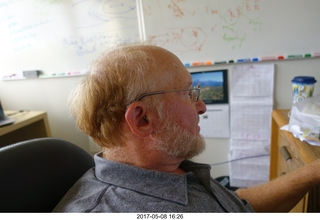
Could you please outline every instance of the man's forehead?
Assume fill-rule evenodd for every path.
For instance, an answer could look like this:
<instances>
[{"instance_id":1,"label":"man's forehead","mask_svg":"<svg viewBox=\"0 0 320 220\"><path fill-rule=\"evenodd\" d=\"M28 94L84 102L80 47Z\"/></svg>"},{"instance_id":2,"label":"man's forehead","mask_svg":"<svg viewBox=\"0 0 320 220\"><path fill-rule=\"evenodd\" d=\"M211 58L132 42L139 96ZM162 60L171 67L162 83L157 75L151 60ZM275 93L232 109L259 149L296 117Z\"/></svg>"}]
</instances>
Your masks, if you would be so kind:
<instances>
[{"instance_id":1,"label":"man's forehead","mask_svg":"<svg viewBox=\"0 0 320 220\"><path fill-rule=\"evenodd\" d=\"M186 89L191 87L192 85L192 78L189 76L184 74L178 73L177 72L177 76L170 79L167 84L168 85L167 89Z\"/></svg>"}]
</instances>

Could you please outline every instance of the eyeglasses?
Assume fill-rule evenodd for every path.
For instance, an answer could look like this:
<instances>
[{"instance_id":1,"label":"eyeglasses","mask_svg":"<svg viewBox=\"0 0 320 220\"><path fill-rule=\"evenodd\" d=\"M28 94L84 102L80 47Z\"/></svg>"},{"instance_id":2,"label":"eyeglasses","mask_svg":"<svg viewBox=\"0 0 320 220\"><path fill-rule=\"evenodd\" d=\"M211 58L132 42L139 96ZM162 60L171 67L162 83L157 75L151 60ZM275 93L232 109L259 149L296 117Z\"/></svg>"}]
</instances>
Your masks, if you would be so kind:
<instances>
[{"instance_id":1,"label":"eyeglasses","mask_svg":"<svg viewBox=\"0 0 320 220\"><path fill-rule=\"evenodd\" d=\"M143 98L149 96L168 93L174 92L189 91L189 94L191 98L194 102L197 102L199 100L200 92L200 84L197 84L197 85L190 89L178 90L160 91L158 91L147 93L141 95L133 101L139 101Z\"/></svg>"}]
</instances>

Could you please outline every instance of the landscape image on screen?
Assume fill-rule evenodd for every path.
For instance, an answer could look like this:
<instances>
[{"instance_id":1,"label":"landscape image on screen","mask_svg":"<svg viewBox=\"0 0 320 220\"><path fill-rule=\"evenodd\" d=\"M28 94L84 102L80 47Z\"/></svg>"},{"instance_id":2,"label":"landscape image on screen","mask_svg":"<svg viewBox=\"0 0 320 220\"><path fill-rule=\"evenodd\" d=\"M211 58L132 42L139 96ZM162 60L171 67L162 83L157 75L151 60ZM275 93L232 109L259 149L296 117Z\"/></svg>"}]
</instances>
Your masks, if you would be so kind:
<instances>
[{"instance_id":1,"label":"landscape image on screen","mask_svg":"<svg viewBox=\"0 0 320 220\"><path fill-rule=\"evenodd\" d=\"M224 100L224 95L225 97L224 90L223 72L219 71L217 72L210 72L198 73L192 74L193 84L194 85L200 84L201 88L200 98L206 103L210 103L215 101L216 100Z\"/></svg>"}]
</instances>

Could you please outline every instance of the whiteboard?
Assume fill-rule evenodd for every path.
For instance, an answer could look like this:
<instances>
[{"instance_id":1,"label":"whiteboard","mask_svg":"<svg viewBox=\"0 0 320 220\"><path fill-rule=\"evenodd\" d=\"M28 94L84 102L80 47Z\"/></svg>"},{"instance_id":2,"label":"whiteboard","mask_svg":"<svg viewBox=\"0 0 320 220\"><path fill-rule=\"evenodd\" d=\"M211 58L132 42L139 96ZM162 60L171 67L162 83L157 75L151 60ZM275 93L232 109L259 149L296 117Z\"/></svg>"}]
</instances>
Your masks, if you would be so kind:
<instances>
[{"instance_id":1,"label":"whiteboard","mask_svg":"<svg viewBox=\"0 0 320 220\"><path fill-rule=\"evenodd\" d=\"M4 0L0 0L0 76L30 70L40 70L46 73L54 73L87 70L95 57L103 50L106 45L116 42L125 42L137 40L141 38L146 39L173 52L185 63L212 61L216 62L266 56L289 55L293 54L320 53L320 14L318 10L320 6L320 0L170 0Z\"/></svg>"},{"instance_id":2,"label":"whiteboard","mask_svg":"<svg viewBox=\"0 0 320 220\"><path fill-rule=\"evenodd\" d=\"M122 42L133 41L140 38L137 21L136 3L135 0L118 0L114 1L92 0L0 0L0 46L1 50L0 55L0 74L7 74L19 72L25 70L40 70L46 73L50 73L70 71L79 71L86 70L89 66L91 62L103 49L108 44L116 42Z\"/></svg>"},{"instance_id":3,"label":"whiteboard","mask_svg":"<svg viewBox=\"0 0 320 220\"><path fill-rule=\"evenodd\" d=\"M318 0L141 0L143 11L142 18L143 16L144 29L143 38L151 41L155 44L166 48L175 53L184 63L201 62L205 62L209 61L216 62L252 58L273 56L277 57L281 55L285 57L289 55L312 54L320 52L320 1Z\"/></svg>"}]
</instances>

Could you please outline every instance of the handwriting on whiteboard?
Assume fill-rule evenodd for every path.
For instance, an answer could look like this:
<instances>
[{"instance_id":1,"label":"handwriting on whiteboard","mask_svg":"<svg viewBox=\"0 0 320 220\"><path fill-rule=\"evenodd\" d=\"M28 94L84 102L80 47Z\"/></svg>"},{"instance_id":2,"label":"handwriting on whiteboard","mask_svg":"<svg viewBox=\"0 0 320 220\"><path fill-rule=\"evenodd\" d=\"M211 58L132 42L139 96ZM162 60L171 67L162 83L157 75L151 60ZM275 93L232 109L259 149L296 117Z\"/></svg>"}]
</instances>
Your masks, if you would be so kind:
<instances>
[{"instance_id":1,"label":"handwriting on whiteboard","mask_svg":"<svg viewBox=\"0 0 320 220\"><path fill-rule=\"evenodd\" d=\"M219 38L226 43L234 50L241 48L244 43L250 43L246 41L248 34L260 34L263 29L263 23L261 17L266 9L268 0L239 0L201 1L201 4L194 0L144 0L143 2L145 19L153 22L146 22L146 26L151 25L155 25L154 20L156 23L157 30L147 33L147 38L155 44L161 46L168 48L175 48L174 52L185 53L193 51L202 51L207 42L207 39ZM156 16L161 21L155 21ZM147 31L153 28L146 27Z\"/></svg>"},{"instance_id":2,"label":"handwriting on whiteboard","mask_svg":"<svg viewBox=\"0 0 320 220\"><path fill-rule=\"evenodd\" d=\"M136 0L111 0L107 1L93 0L76 0L72 1L54 0L37 0L30 2L19 0L2 0L0 3L0 26L2 33L0 38L1 42L5 42L5 49L17 54L33 49L43 49L50 45L70 51L72 50L77 56L81 56L94 53L108 44L115 42L124 42L133 41L140 38L137 26Z\"/></svg>"}]
</instances>

